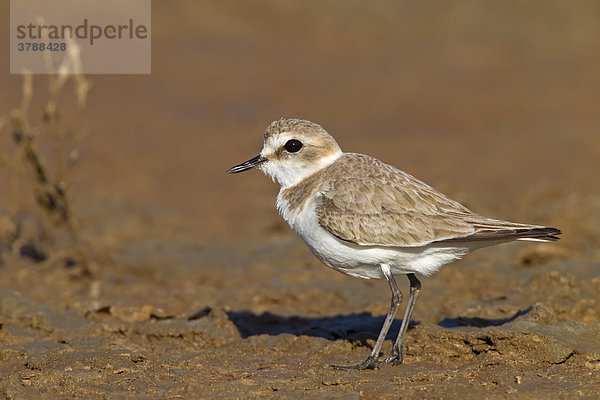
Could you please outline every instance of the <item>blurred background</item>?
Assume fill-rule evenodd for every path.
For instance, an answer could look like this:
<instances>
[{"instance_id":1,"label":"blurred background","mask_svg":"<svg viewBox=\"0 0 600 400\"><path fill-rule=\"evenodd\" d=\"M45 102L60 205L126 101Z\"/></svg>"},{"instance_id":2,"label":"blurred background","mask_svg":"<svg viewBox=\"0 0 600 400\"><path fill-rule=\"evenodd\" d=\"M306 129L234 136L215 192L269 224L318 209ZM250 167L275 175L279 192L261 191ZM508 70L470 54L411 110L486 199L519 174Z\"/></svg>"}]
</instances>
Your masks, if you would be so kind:
<instances>
[{"instance_id":1,"label":"blurred background","mask_svg":"<svg viewBox=\"0 0 600 400\"><path fill-rule=\"evenodd\" d=\"M234 309L311 315L367 311L382 315L387 309L387 288L351 279L322 267L275 211L276 184L256 170L233 176L224 174L228 168L256 155L262 147L262 134L271 121L284 117L304 118L324 125L345 151L369 154L412 174L479 213L500 219L559 227L564 231L561 241L549 247L501 246L466 258L459 268L444 270L424 284L437 288L437 298L425 290L415 318L435 322L450 315L448 299L469 301L499 294L538 273L558 270L582 279L597 278L600 256L600 2L582 1L311 1L156 1L152 3L152 73L148 75L88 75L91 86L83 116L87 134L77 144L78 160L69 171L68 186L76 227L94 265L92 284L64 281L54 268L22 267L2 277L2 286L22 290L37 301L95 301L99 304L138 304L141 300L181 313L216 304ZM9 37L0 34L0 52L5 55L0 71L0 116L7 116L21 101L22 77L8 74ZM24 179L18 202L9 192L10 171L0 165L0 210L25 212L35 206ZM30 121L41 121L46 77L34 76ZM74 120L74 82L68 82L63 94L62 122ZM7 124L0 132L0 153L12 154L15 147ZM9 1L0 1L2 25L8 27ZM31 288L32 276L60 290ZM590 314L560 317L598 322L598 312ZM489 313L495 317L509 315L520 308L504 307ZM16 265L16 260L5 247L6 265ZM461 286L465 279L482 285ZM284 301L287 292L297 297Z\"/></svg>"},{"instance_id":2,"label":"blurred background","mask_svg":"<svg viewBox=\"0 0 600 400\"><path fill-rule=\"evenodd\" d=\"M404 3L391 1L297 2L284 1L210 2L181 1L152 3L152 75L92 76L86 116L90 134L78 145L81 158L71 182L76 207L99 207L115 199L150 213L183 220L179 227L204 239L239 238L282 224L273 206L278 187L258 172L226 177L224 170L259 153L263 131L270 122L281 117L301 117L324 125L345 151L364 152L403 169L472 207L476 211L507 219L522 219L548 206L554 196L599 193L600 149L600 5L593 2L489 2L469 1ZM0 76L0 108L5 115L20 102L21 77L9 74L7 61ZM555 224L561 222L554 208L528 222ZM44 76L35 76L35 91L45 91ZM0 49L8 55L8 36L2 35ZM3 1L1 15L8 19L8 1ZM1 144L8 146L5 133Z\"/></svg>"}]
</instances>

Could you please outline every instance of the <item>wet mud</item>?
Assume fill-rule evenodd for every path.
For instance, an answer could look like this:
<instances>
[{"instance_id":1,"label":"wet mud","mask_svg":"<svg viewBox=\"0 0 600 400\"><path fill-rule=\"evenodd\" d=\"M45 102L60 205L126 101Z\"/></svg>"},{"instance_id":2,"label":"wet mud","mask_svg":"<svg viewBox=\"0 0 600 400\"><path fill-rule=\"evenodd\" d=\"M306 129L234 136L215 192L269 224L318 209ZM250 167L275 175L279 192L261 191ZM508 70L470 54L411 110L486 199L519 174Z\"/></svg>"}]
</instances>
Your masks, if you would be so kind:
<instances>
[{"instance_id":1,"label":"wet mud","mask_svg":"<svg viewBox=\"0 0 600 400\"><path fill-rule=\"evenodd\" d=\"M39 235L34 204L24 194L18 208L25 223L20 231L11 215L15 200L3 188L0 195L0 392L4 398L422 398L598 398L600 379L600 155L599 7L592 3L534 3L461 2L429 7L383 1L378 12L357 1L312 8L302 3L181 2L171 5L153 3L153 73L149 76L94 76L87 111L90 133L80 144L81 159L69 177L76 225L91 261L89 273L84 275L61 235L50 241ZM387 283L350 278L321 265L279 217L274 206L277 187L257 171L229 177L223 171L259 152L263 128L279 116L301 116L324 124L345 150L368 153L408 171L480 213L502 219L560 227L564 233L559 243L513 243L480 250L426 278L407 335L404 364L363 371L339 371L330 366L358 363L369 354L390 304ZM5 67L1 75L0 110L9 110L20 101L20 80ZM401 322L395 321L382 351L388 352ZM7 131L2 131L1 150L10 148ZM8 54L8 38L1 38L0 49ZM8 18L8 4L2 4L0 16ZM409 281L398 276L404 294ZM44 91L44 81L36 80L36 90ZM2 187L7 188L8 176L2 171Z\"/></svg>"}]
</instances>

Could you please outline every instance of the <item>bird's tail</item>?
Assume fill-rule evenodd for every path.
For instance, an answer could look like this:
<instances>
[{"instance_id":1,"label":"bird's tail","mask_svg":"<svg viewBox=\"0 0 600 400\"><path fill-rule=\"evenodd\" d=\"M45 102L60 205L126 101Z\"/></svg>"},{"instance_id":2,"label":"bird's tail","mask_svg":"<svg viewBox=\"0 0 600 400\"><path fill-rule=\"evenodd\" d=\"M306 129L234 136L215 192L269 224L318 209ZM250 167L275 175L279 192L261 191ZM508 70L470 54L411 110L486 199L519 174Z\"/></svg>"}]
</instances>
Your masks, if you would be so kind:
<instances>
[{"instance_id":1,"label":"bird's tail","mask_svg":"<svg viewBox=\"0 0 600 400\"><path fill-rule=\"evenodd\" d=\"M562 233L559 229L550 227L542 227L540 228L534 228L526 230L520 231L515 232L515 236L516 240L535 241L546 242L550 242L559 240L558 236Z\"/></svg>"},{"instance_id":2,"label":"bird's tail","mask_svg":"<svg viewBox=\"0 0 600 400\"><path fill-rule=\"evenodd\" d=\"M478 221L474 223L475 232L474 233L464 237L449 239L449 241L466 242L493 241L503 241L520 240L529 241L550 242L559 240L558 236L562 233L558 228L512 223L504 221L488 219L484 222Z\"/></svg>"}]
</instances>

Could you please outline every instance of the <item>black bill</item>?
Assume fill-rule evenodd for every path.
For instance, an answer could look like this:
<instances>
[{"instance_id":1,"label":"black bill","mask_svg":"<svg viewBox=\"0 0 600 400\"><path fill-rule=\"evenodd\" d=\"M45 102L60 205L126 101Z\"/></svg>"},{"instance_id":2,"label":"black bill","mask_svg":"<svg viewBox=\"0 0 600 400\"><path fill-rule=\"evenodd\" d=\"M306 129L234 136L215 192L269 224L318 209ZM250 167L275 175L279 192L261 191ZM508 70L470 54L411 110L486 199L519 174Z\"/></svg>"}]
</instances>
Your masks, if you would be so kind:
<instances>
[{"instance_id":1,"label":"black bill","mask_svg":"<svg viewBox=\"0 0 600 400\"><path fill-rule=\"evenodd\" d=\"M242 172L248 170L261 164L266 161L268 160L260 155L257 156L241 164L234 166L225 172L229 174Z\"/></svg>"}]
</instances>

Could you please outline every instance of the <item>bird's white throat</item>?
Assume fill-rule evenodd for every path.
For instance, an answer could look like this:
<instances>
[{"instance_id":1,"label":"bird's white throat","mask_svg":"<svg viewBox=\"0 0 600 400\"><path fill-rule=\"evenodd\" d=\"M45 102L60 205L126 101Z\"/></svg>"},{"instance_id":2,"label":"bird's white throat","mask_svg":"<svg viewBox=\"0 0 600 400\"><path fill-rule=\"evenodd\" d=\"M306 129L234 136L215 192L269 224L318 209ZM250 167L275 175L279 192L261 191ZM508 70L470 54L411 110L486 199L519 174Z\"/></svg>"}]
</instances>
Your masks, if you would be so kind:
<instances>
[{"instance_id":1,"label":"bird's white throat","mask_svg":"<svg viewBox=\"0 0 600 400\"><path fill-rule=\"evenodd\" d=\"M289 159L280 161L278 160L270 160L264 163L259 166L260 170L268 176L279 183L282 189L288 188L294 186L299 183L307 177L332 164L344 153L340 150L310 162L307 162L301 159L297 160Z\"/></svg>"}]
</instances>

